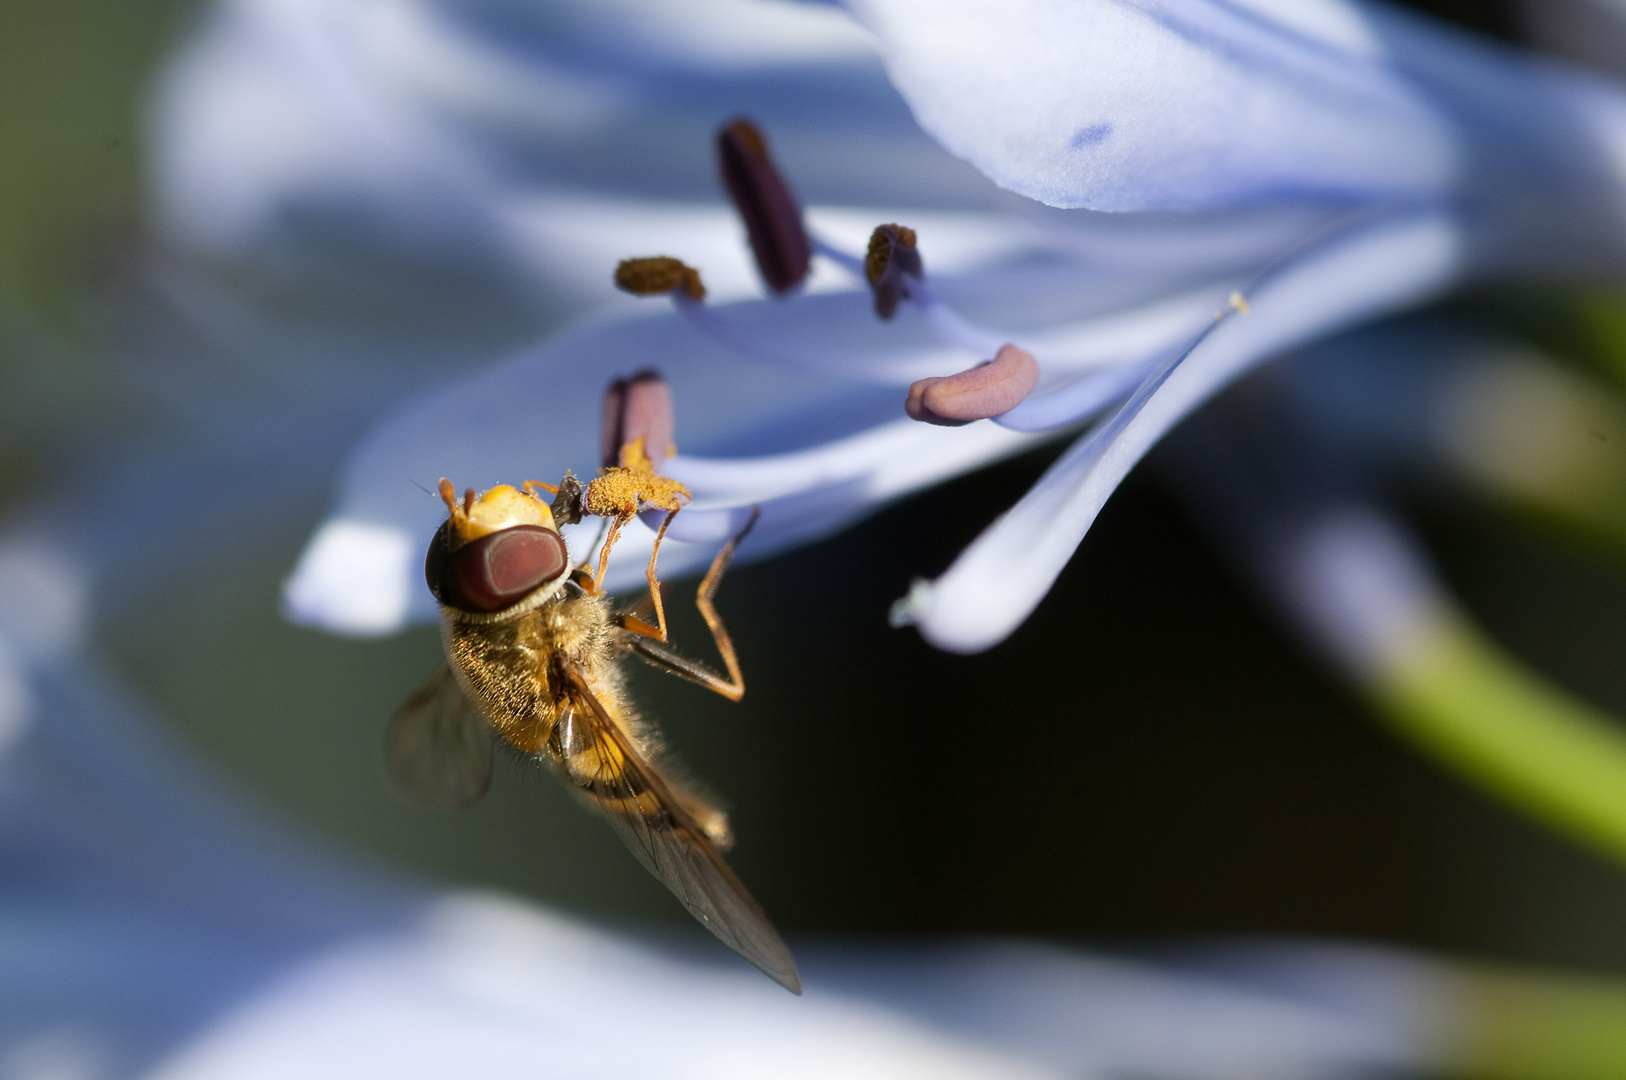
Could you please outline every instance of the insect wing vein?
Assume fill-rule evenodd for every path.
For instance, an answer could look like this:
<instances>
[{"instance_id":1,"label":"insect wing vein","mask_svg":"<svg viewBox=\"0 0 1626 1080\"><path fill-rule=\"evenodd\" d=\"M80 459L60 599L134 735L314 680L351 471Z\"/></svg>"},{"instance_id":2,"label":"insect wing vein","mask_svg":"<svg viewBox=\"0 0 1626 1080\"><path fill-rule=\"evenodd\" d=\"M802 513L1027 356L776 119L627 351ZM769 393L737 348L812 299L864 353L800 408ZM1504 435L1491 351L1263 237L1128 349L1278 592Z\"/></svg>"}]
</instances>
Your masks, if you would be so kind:
<instances>
[{"instance_id":1,"label":"insect wing vein","mask_svg":"<svg viewBox=\"0 0 1626 1080\"><path fill-rule=\"evenodd\" d=\"M386 731L386 760L391 776L405 794L430 805L455 808L470 804L483 794L491 781L495 733L485 715L468 699L450 668L444 665L428 684L405 703L392 718Z\"/></svg>"},{"instance_id":2,"label":"insect wing vein","mask_svg":"<svg viewBox=\"0 0 1626 1080\"><path fill-rule=\"evenodd\" d=\"M567 669L578 701L573 704L567 767L573 778L590 793L624 843L647 869L679 898L692 915L718 938L787 989L800 994L800 983L793 959L762 909L723 860L716 847L685 809L683 801L652 765L642 759L629 739L589 687L578 668Z\"/></svg>"}]
</instances>

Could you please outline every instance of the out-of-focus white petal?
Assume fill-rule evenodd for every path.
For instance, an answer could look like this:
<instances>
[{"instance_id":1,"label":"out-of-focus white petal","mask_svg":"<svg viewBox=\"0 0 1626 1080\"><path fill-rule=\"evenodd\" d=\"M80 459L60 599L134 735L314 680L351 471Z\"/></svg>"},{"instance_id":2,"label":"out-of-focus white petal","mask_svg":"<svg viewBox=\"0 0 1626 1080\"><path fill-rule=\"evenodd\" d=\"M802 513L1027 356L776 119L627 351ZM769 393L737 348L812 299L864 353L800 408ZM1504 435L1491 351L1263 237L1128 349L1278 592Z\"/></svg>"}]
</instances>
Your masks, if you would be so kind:
<instances>
[{"instance_id":1,"label":"out-of-focus white petal","mask_svg":"<svg viewBox=\"0 0 1626 1080\"><path fill-rule=\"evenodd\" d=\"M1410 538L1383 515L1359 507L1324 513L1292 529L1291 542L1278 545L1277 587L1282 591L1290 615L1305 625L1321 646L1352 671L1373 680L1401 667L1454 609L1432 574L1427 561Z\"/></svg>"},{"instance_id":2,"label":"out-of-focus white petal","mask_svg":"<svg viewBox=\"0 0 1626 1080\"><path fill-rule=\"evenodd\" d=\"M411 584L421 564L419 539L401 529L387 525L338 519L325 522L311 539L296 568L283 587L284 612L296 623L323 627L351 636L367 636L392 632L404 624L413 605Z\"/></svg>"},{"instance_id":3,"label":"out-of-focus white petal","mask_svg":"<svg viewBox=\"0 0 1626 1080\"><path fill-rule=\"evenodd\" d=\"M813 991L801 1000L784 993L750 971L672 960L533 910L484 896L453 897L436 904L412 933L357 940L290 972L215 1023L210 1031L150 1073L157 1080L362 1076L413 1078L532 1076L609 1077L631 1072L668 1077L843 1077L1037 1080L1063 1074L883 1010Z\"/></svg>"},{"instance_id":4,"label":"out-of-focus white petal","mask_svg":"<svg viewBox=\"0 0 1626 1080\"><path fill-rule=\"evenodd\" d=\"M31 720L33 701L26 683L24 663L17 649L5 637L0 637L0 758L4 757L7 751L26 731Z\"/></svg>"},{"instance_id":5,"label":"out-of-focus white petal","mask_svg":"<svg viewBox=\"0 0 1626 1080\"><path fill-rule=\"evenodd\" d=\"M1002 186L1054 206L1118 210L1234 206L1297 198L1408 200L1439 197L1450 189L1461 166L1453 130L1432 105L1384 61L1382 47L1362 8L1341 2L1233 5L1192 0L1129 3L1118 0L1018 0L997 4L968 0L851 0L848 7L878 37L890 74L925 130Z\"/></svg>"},{"instance_id":6,"label":"out-of-focus white petal","mask_svg":"<svg viewBox=\"0 0 1626 1080\"><path fill-rule=\"evenodd\" d=\"M777 148L795 163L801 195L859 201L931 192L936 205L985 206L989 185L915 130L862 33L841 12L767 0L704 0L675 11L639 0L500 7L421 0L381 0L361 5L324 0L234 0L216 6L168 73L155 98L152 170L161 231L177 247L215 259L252 261L257 273L336 273L357 254L435 267L446 259L474 262L490 273L546 267L553 278L570 265L510 227L549 216L548 193L665 201L674 211L717 200L709 136L726 117L748 110L772 126ZM828 109L808 111L804 100L813 92L831 94Z\"/></svg>"},{"instance_id":7,"label":"out-of-focus white petal","mask_svg":"<svg viewBox=\"0 0 1626 1080\"><path fill-rule=\"evenodd\" d=\"M1138 460L1179 420L1247 368L1306 339L1413 302L1452 284L1461 267L1461 231L1451 217L1424 215L1373 226L1319 248L1258 291L1251 314L1222 324L1188 360L1144 387L1118 412L1070 449L1013 508L995 522L931 586L915 589L907 600L907 614L933 644L955 651L980 651L1002 641L1032 612L1067 562L1108 497Z\"/></svg>"},{"instance_id":8,"label":"out-of-focus white petal","mask_svg":"<svg viewBox=\"0 0 1626 1080\"><path fill-rule=\"evenodd\" d=\"M8 642L20 656L33 660L51 660L77 647L90 617L89 582L81 567L55 549L52 537L42 530L31 535L13 535L0 542L0 593L8 602L0 605L0 641Z\"/></svg>"}]
</instances>

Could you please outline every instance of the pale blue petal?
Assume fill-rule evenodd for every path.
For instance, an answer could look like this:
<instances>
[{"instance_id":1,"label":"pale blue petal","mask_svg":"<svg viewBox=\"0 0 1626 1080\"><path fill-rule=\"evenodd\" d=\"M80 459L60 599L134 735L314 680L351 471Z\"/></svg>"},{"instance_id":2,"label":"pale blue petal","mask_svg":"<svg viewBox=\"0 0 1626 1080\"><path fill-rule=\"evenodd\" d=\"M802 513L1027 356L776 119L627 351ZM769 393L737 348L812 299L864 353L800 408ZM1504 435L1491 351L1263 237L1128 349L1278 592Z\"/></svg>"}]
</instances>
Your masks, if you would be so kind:
<instances>
[{"instance_id":1,"label":"pale blue petal","mask_svg":"<svg viewBox=\"0 0 1626 1080\"><path fill-rule=\"evenodd\" d=\"M1007 637L1038 605L1123 477L1169 429L1226 383L1266 358L1320 334L1416 302L1449 286L1460 272L1463 253L1461 229L1449 216L1425 215L1367 227L1313 252L1255 294L1253 314L1225 322L1185 362L1142 388L1118 413L1087 435L1052 466L1031 490L969 546L942 577L911 592L904 610L933 644L955 651L972 652L990 647Z\"/></svg>"},{"instance_id":2,"label":"pale blue petal","mask_svg":"<svg viewBox=\"0 0 1626 1080\"><path fill-rule=\"evenodd\" d=\"M599 396L610 375L656 364L676 388L680 454L669 469L694 487L697 502L676 521L664 562L673 575L702 566L720 541L743 522L738 508L760 503L765 517L742 554L748 559L826 535L888 500L1029 446L1023 431L1066 426L1130 393L1150 363L1189 341L1260 264L1321 220L1301 216L1195 219L1184 233L1165 217L1076 214L1061 228L1032 229L1025 219L967 215L930 218L921 244L941 235L949 273L937 279L942 294L1038 347L1047 390L1001 429L989 423L951 431L897 420L904 386L913 378L953 373L983 359L941 345L920 316L906 306L890 324L874 320L866 291L722 305L708 314L762 345L757 355L705 336L648 300L642 318L581 327L480 377L434 393L394 413L351 457L333 515L316 532L284 590L285 611L298 622L354 634L387 633L435 614L420 577L421 553L444 511L430 492L441 475L477 488L524 479L555 480L566 466L588 474L595 464ZM652 534L640 524L629 529L611 566L611 588L634 588ZM1201 274L1227 273L1219 282L1168 295L1170 284L1189 281L1188 258ZM1147 234L1149 248L1120 270L1110 254L1129 249L1137 228ZM857 235L879 212L849 211L831 218ZM566 534L582 556L594 530L580 525ZM892 366L873 366L880 352L898 358ZM1227 258L1221 236L1239 241ZM1327 305L1311 303L1305 313L1311 319ZM806 362L782 364L787 350Z\"/></svg>"},{"instance_id":3,"label":"pale blue petal","mask_svg":"<svg viewBox=\"0 0 1626 1080\"><path fill-rule=\"evenodd\" d=\"M727 511L755 504L763 507L763 519L741 553L749 559L828 534L893 498L1032 446L1032 437L984 423L961 429L936 428L901 419L901 391L799 373L735 354L700 335L673 313L578 327L481 375L432 392L390 415L356 450L344 471L336 509L315 533L284 588L285 611L297 621L347 634L382 634L434 617L436 608L422 580L422 554L446 511L432 490L441 475L476 488L531 479L556 481L566 468L591 477L597 465L600 396L610 375L658 363L673 387L680 454L667 469L695 488L695 508L680 515L661 562L672 577L703 567L739 516ZM627 529L611 562L607 586L616 591L640 586L652 532L640 522ZM589 522L565 529L576 557L585 557L597 526ZM810 325L829 316L812 304L784 310ZM879 336L886 328L867 315L848 324ZM863 301L853 295L817 299Z\"/></svg>"},{"instance_id":4,"label":"pale blue petal","mask_svg":"<svg viewBox=\"0 0 1626 1080\"><path fill-rule=\"evenodd\" d=\"M536 263L539 250L511 230L512 218L537 215L536 195L571 194L722 208L710 141L718 124L743 111L765 123L803 199L847 202L904 201L941 206L985 206L992 191L986 180L939 149L914 126L860 31L841 12L762 0L703 0L675 9L641 0L526 5L397 0L361 5L336 0L236 0L215 6L168 72L155 98L152 172L161 229L170 243L215 259L251 259L256 273L366 276L400 262L445 274L448 262L494 274Z\"/></svg>"},{"instance_id":5,"label":"pale blue petal","mask_svg":"<svg viewBox=\"0 0 1626 1080\"><path fill-rule=\"evenodd\" d=\"M1006 0L852 0L848 5L879 40L889 73L926 131L1002 186L1054 206L1110 210L1211 208L1298 199L1406 201L1449 194L1465 162L1453 127L1437 108L1388 63L1380 34L1363 8L1337 0L1243 5L1199 0Z\"/></svg>"}]
</instances>

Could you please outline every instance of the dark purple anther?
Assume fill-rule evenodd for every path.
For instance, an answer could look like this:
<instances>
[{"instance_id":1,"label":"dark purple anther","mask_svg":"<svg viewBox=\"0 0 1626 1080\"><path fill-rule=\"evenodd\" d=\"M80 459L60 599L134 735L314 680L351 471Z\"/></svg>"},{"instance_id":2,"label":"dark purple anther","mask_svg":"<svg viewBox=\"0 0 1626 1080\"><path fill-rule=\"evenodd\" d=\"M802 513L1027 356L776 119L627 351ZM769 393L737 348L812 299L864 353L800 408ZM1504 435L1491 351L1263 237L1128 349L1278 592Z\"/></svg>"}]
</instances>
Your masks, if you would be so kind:
<instances>
[{"instance_id":1,"label":"dark purple anther","mask_svg":"<svg viewBox=\"0 0 1626 1080\"><path fill-rule=\"evenodd\" d=\"M492 613L512 606L543 585L559 577L568 569L569 561L564 542L557 532L542 526L518 525L478 538L446 555L449 530L444 525L431 544L424 569L431 590L441 603L458 610L475 613Z\"/></svg>"},{"instance_id":2,"label":"dark purple anther","mask_svg":"<svg viewBox=\"0 0 1626 1080\"><path fill-rule=\"evenodd\" d=\"M923 265L917 248L915 230L896 224L884 224L876 227L872 233L865 260L865 275L874 292L875 311L882 320L891 319L900 301L910 297L909 280L920 281L923 277Z\"/></svg>"},{"instance_id":3,"label":"dark purple anther","mask_svg":"<svg viewBox=\"0 0 1626 1080\"><path fill-rule=\"evenodd\" d=\"M799 286L808 273L813 250L803 223L800 205L772 161L763 133L753 124L742 117L725 126L716 137L721 176L744 223L760 274L772 292L783 295Z\"/></svg>"}]
</instances>

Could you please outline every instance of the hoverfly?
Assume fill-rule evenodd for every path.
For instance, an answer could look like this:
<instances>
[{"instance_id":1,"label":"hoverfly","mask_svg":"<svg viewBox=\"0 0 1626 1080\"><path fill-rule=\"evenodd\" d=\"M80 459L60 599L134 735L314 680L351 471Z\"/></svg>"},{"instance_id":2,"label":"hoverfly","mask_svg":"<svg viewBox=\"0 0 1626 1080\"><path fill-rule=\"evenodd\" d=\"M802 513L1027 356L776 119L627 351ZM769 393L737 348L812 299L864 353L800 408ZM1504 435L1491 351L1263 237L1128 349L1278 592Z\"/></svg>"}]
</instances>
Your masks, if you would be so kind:
<instances>
[{"instance_id":1,"label":"hoverfly","mask_svg":"<svg viewBox=\"0 0 1626 1080\"><path fill-rule=\"evenodd\" d=\"M655 731L631 710L619 663L629 653L736 701L745 691L739 663L712 600L737 545L756 521L756 514L716 555L698 590L697 603L729 673L725 677L667 647L665 620L655 568L660 542L687 493L681 484L658 474L635 446L631 467L610 466L584 488L569 472L558 486L531 481L458 497L449 479L438 485L449 514L430 544L424 568L429 587L440 603L447 664L389 723L386 751L391 772L404 791L433 805L462 806L480 797L491 781L493 748L499 740L522 756L551 764L574 791L601 811L633 854L714 935L792 993L801 993L795 963L766 915L721 857L731 840L725 813L661 771ZM646 506L666 510L647 569L655 626L629 612L616 612L599 586L619 530ZM584 563L574 568L557 525L578 522L583 513L600 515L607 523L596 574Z\"/></svg>"}]
</instances>

